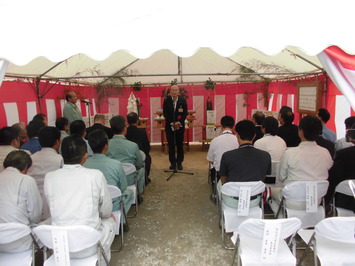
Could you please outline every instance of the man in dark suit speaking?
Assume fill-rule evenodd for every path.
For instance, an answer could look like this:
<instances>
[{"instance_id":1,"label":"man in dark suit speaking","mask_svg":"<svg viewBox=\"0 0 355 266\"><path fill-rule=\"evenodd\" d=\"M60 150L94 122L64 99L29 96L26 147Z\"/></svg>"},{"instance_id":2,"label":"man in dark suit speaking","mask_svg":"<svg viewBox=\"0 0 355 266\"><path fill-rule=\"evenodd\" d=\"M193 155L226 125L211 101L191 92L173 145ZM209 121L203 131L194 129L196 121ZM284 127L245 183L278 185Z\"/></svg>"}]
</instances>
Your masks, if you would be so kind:
<instances>
[{"instance_id":1,"label":"man in dark suit speaking","mask_svg":"<svg viewBox=\"0 0 355 266\"><path fill-rule=\"evenodd\" d=\"M182 164L184 157L183 145L185 125L185 120L188 113L186 100L181 96L179 96L179 87L176 85L172 85L170 89L170 93L164 101L163 106L163 114L165 118L165 130L168 144L169 152L170 169L175 170L177 165L177 170L183 170ZM176 153L175 150L175 145L176 147Z\"/></svg>"}]
</instances>

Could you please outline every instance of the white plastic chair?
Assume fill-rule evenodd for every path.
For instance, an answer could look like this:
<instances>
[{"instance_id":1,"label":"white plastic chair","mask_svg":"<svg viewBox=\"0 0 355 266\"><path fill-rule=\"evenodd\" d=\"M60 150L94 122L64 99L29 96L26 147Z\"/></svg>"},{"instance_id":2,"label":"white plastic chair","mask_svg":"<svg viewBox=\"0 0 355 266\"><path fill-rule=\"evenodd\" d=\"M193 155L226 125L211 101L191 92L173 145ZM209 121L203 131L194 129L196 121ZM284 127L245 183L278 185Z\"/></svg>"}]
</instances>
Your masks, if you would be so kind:
<instances>
[{"instance_id":1,"label":"white plastic chair","mask_svg":"<svg viewBox=\"0 0 355 266\"><path fill-rule=\"evenodd\" d=\"M109 265L109 262L100 242L100 233L95 229L91 227L83 225L62 226L40 225L33 229L34 232L43 244L49 249L53 250L53 254L48 259L44 248L44 266L59 265L84 266L96 265L101 263L101 257L102 255L107 265ZM89 256L81 258L70 258L70 253L77 253L79 252L83 252Z\"/></svg>"},{"instance_id":2,"label":"white plastic chair","mask_svg":"<svg viewBox=\"0 0 355 266\"><path fill-rule=\"evenodd\" d=\"M224 248L229 249L233 249L233 247L229 247L225 242L225 233L228 233L237 231L240 224L249 218L263 218L263 207L262 194L265 189L265 184L260 181L256 182L228 182L223 185L221 189L222 198L221 201L221 216L222 238L222 243ZM259 198L259 203L257 206L248 208L249 209L244 211L249 214L241 213L243 209L234 208L226 205L223 194L224 195L232 197L237 200L241 205L241 199L246 204L243 206L249 206L251 198ZM250 188L250 195L244 199L240 198L240 194L241 188Z\"/></svg>"},{"instance_id":3,"label":"white plastic chair","mask_svg":"<svg viewBox=\"0 0 355 266\"><path fill-rule=\"evenodd\" d=\"M127 219L123 203L121 190L117 187L113 185L108 185L108 189L110 194L111 199L118 198L119 198L120 202L120 210L114 211L111 213L115 216L116 224L116 228L115 235L120 235L121 232L121 245L119 249L120 250L113 250L113 252L117 252L121 250L123 247L124 242L124 238L123 234L124 230L123 226L124 224L124 216L126 219L126 225L128 225Z\"/></svg>"},{"instance_id":4,"label":"white plastic chair","mask_svg":"<svg viewBox=\"0 0 355 266\"><path fill-rule=\"evenodd\" d=\"M320 221L325 218L324 197L327 191L329 184L328 180L322 180L320 181L296 181L286 184L282 190L282 199L279 206L274 202L269 203L275 213L275 217L279 217L279 214L283 213L283 218L290 217L295 217L299 218L302 222L302 228L306 228L313 227ZM290 202L296 203L304 206L304 209L295 209L291 206ZM316 189L312 192L306 188L312 188L312 184ZM317 198L313 198L313 194Z\"/></svg>"},{"instance_id":5,"label":"white plastic chair","mask_svg":"<svg viewBox=\"0 0 355 266\"><path fill-rule=\"evenodd\" d=\"M345 180L340 183L336 186L335 191L333 197L333 204L334 208L333 209L333 215L336 216L344 216L348 217L351 216L355 216L355 214L352 210L344 209L346 208L337 207L336 200L336 195L337 193L346 195L352 197L353 197L353 193L350 186L349 182L354 182L355 180L351 179L347 180Z\"/></svg>"},{"instance_id":6,"label":"white plastic chair","mask_svg":"<svg viewBox=\"0 0 355 266\"><path fill-rule=\"evenodd\" d=\"M2 246L6 250L7 250L6 246L13 244L17 241L19 243L23 242L23 238L27 237L31 237L32 241L33 241L32 232L30 227L26 225L18 223L0 223L0 250L2 250ZM0 265L25 266L30 266L34 261L35 244L32 242L32 247L28 250L16 253L9 253L0 251Z\"/></svg>"},{"instance_id":7,"label":"white plastic chair","mask_svg":"<svg viewBox=\"0 0 355 266\"><path fill-rule=\"evenodd\" d=\"M301 222L298 218L280 219L258 219L250 218L241 224L234 236L235 250L233 257L232 264L233 266L236 256L238 259L238 265L242 264L243 266L270 265L277 265L281 266L292 265L296 265L295 249L295 244L294 237L301 226Z\"/></svg>"},{"instance_id":8,"label":"white plastic chair","mask_svg":"<svg viewBox=\"0 0 355 266\"><path fill-rule=\"evenodd\" d=\"M313 234L309 241L306 249L299 261L300 266L307 253L310 248L313 249L314 255L314 265L318 265L318 258L322 266L338 266L355 265L355 257L354 253L355 249L355 239L354 235L355 221L355 217L330 217L332 218L327 218L321 221L315 226ZM309 233L308 230L301 230L297 233L302 237L304 232Z\"/></svg>"},{"instance_id":9,"label":"white plastic chair","mask_svg":"<svg viewBox=\"0 0 355 266\"><path fill-rule=\"evenodd\" d=\"M130 163L121 163L121 164L126 176L131 174L136 173L135 178L135 184L131 185L130 185L126 188L130 190L133 192L134 198L133 204L135 204L135 211L133 216L127 216L128 218L132 218L136 216L138 213L138 197L139 193L138 188L138 180L136 166Z\"/></svg>"}]
</instances>

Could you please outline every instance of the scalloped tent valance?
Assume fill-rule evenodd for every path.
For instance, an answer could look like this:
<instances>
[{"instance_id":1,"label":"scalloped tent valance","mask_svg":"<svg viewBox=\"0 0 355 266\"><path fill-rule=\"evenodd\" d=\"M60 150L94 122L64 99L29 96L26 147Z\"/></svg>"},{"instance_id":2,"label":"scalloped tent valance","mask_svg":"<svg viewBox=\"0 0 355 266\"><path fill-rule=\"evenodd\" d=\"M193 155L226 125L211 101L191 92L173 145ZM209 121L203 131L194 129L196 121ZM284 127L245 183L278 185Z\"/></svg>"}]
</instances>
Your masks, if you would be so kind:
<instances>
[{"instance_id":1,"label":"scalloped tent valance","mask_svg":"<svg viewBox=\"0 0 355 266\"><path fill-rule=\"evenodd\" d=\"M331 0L298 1L280 0L267 1L261 0L238 1L228 0L220 2L211 0L199 1L179 0L181 1L145 0L128 1L116 0L94 1L48 0L1 0L0 5L0 24L2 29L0 43L0 57L18 65L24 65L41 56L53 62L59 62L79 53L84 54L96 61L101 61L108 58L114 51L126 51L134 57L143 59L164 48L181 57L190 57L201 47L208 47L223 57L230 57L243 47L251 47L268 55L275 55L290 45L298 48L306 54L314 56L330 45L337 45L349 53L355 53L355 39L352 34L353 28L353 8L355 4L351 1L339 2Z\"/></svg>"}]
</instances>

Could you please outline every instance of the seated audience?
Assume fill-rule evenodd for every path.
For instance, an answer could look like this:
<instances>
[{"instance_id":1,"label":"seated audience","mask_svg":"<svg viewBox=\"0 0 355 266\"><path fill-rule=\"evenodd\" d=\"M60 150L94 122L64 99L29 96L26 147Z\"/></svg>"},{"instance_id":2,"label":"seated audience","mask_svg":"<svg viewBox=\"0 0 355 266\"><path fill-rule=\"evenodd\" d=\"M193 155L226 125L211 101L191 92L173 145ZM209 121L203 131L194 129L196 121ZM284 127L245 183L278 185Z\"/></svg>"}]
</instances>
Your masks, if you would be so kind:
<instances>
[{"instance_id":1,"label":"seated audience","mask_svg":"<svg viewBox=\"0 0 355 266\"><path fill-rule=\"evenodd\" d=\"M89 133L97 129L103 129L106 133L109 139L111 139L113 136L114 135L112 130L110 127L106 127L105 124L105 116L102 114L96 114L94 117L94 124L86 129L86 139L88 139L88 137Z\"/></svg>"},{"instance_id":2,"label":"seated audience","mask_svg":"<svg viewBox=\"0 0 355 266\"><path fill-rule=\"evenodd\" d=\"M76 135L81 136L87 145L88 157L93 156L93 152L87 140L85 139L86 135L86 126L83 120L74 120L70 125L70 134L72 135Z\"/></svg>"},{"instance_id":3,"label":"seated audience","mask_svg":"<svg viewBox=\"0 0 355 266\"><path fill-rule=\"evenodd\" d=\"M14 127L19 131L20 146L22 146L28 139L27 131L26 126L24 122L18 122L20 123L15 123L15 124L11 126Z\"/></svg>"},{"instance_id":4,"label":"seated audience","mask_svg":"<svg viewBox=\"0 0 355 266\"><path fill-rule=\"evenodd\" d=\"M256 135L253 141L253 143L259 139L263 137L263 133L261 129L261 126L263 121L265 117L264 113L260 111L256 111L252 116L252 120L255 125L256 131Z\"/></svg>"},{"instance_id":5,"label":"seated audience","mask_svg":"<svg viewBox=\"0 0 355 266\"><path fill-rule=\"evenodd\" d=\"M35 115L32 119L33 120L42 122L46 125L44 126L48 126L48 121L46 115L42 113L39 113Z\"/></svg>"},{"instance_id":6,"label":"seated audience","mask_svg":"<svg viewBox=\"0 0 355 266\"><path fill-rule=\"evenodd\" d=\"M108 139L107 135L105 131L101 129L96 129L89 134L88 139L90 145L94 153L94 155L85 162L84 167L100 170L104 175L108 184L118 187L122 193L122 198L124 202L125 211L128 212L134 200L134 196L132 190L127 189L127 179L121 164L122 163L114 159L110 158L105 155L107 151L108 147ZM116 198L112 200L113 206L113 211L120 210L120 200Z\"/></svg>"},{"instance_id":7,"label":"seated audience","mask_svg":"<svg viewBox=\"0 0 355 266\"><path fill-rule=\"evenodd\" d=\"M138 126L139 118L137 113L132 112L127 115L127 121L129 125L127 129L126 138L131 141L135 142L138 146L140 150L144 152L146 156L145 161L146 180L145 181L146 185L151 181L149 178L150 171L151 165L151 157L149 153L150 151L150 144L146 130L138 128Z\"/></svg>"},{"instance_id":8,"label":"seated audience","mask_svg":"<svg viewBox=\"0 0 355 266\"><path fill-rule=\"evenodd\" d=\"M316 143L320 146L326 148L329 152L332 158L334 157L335 150L334 143L328 140L323 138L322 135L319 135L316 140Z\"/></svg>"},{"instance_id":9,"label":"seated audience","mask_svg":"<svg viewBox=\"0 0 355 266\"><path fill-rule=\"evenodd\" d=\"M32 177L26 174L32 162L30 156L24 151L12 151L7 156L3 164L5 170L0 175L0 223L8 223L15 222L31 226L40 222L42 207L42 200L35 181ZM12 253L22 252L31 249L32 239L29 235L18 241L4 245L0 244L0 251Z\"/></svg>"},{"instance_id":10,"label":"seated audience","mask_svg":"<svg viewBox=\"0 0 355 266\"><path fill-rule=\"evenodd\" d=\"M301 142L299 146L294 148L288 149L282 155L278 171L278 177L284 185L294 181L301 181L324 180L328 180L328 171L332 165L333 161L328 151L324 148L317 145L315 141L321 132L322 128L322 124L318 118L314 116L307 116L302 118L299 125L299 135ZM272 200L275 201L276 205L279 205L282 197L281 192L282 187L272 188ZM288 201L288 206L295 209L305 209L305 205L298 202L294 202Z\"/></svg>"},{"instance_id":11,"label":"seated audience","mask_svg":"<svg viewBox=\"0 0 355 266\"><path fill-rule=\"evenodd\" d=\"M113 138L109 142L108 150L106 154L109 157L117 160L123 163L129 163L133 164L136 168L138 172L138 189L140 194L142 194L144 190L145 180L145 175L144 162L138 146L137 144L129 140L125 137L127 129L125 117L117 115L110 119L110 125L114 133ZM133 185L135 182L135 178L136 174L134 173L126 176L129 185ZM144 199L140 196L139 203Z\"/></svg>"},{"instance_id":12,"label":"seated audience","mask_svg":"<svg viewBox=\"0 0 355 266\"><path fill-rule=\"evenodd\" d=\"M287 148L285 141L280 137L276 135L278 130L278 123L277 119L271 116L269 116L264 119L262 123L262 131L264 135L261 139L257 140L254 144L254 147L265 151L269 153L271 157L272 162L276 162L280 161L280 159L283 153Z\"/></svg>"},{"instance_id":13,"label":"seated audience","mask_svg":"<svg viewBox=\"0 0 355 266\"><path fill-rule=\"evenodd\" d=\"M0 173L3 169L4 171L3 164L3 163L6 157L10 152L15 150L19 150L20 146L19 132L18 131L15 127L4 127L0 129Z\"/></svg>"},{"instance_id":14,"label":"seated audience","mask_svg":"<svg viewBox=\"0 0 355 266\"><path fill-rule=\"evenodd\" d=\"M207 160L214 166L211 170L211 186L214 187L214 177L217 170L217 183L220 178L219 173L221 160L222 156L225 152L231 150L236 149L240 146L236 137L233 133L233 128L235 124L234 118L230 116L223 116L220 121L222 128L222 134L216 137L211 141L207 155Z\"/></svg>"},{"instance_id":15,"label":"seated audience","mask_svg":"<svg viewBox=\"0 0 355 266\"><path fill-rule=\"evenodd\" d=\"M226 152L222 155L219 173L221 178L217 185L218 193L220 196L221 186L228 182L240 182L263 181L266 175L271 173L271 156L266 152L253 147L252 142L255 137L255 126L252 121L244 120L236 124L235 128L239 145L239 148ZM228 206L233 207L238 207L238 200L228 196L223 195L223 199ZM251 201L249 206L256 206L259 202L259 198Z\"/></svg>"},{"instance_id":16,"label":"seated audience","mask_svg":"<svg viewBox=\"0 0 355 266\"><path fill-rule=\"evenodd\" d=\"M50 209L52 221L52 225L60 226L75 225L85 225L90 226L98 230L101 235L101 242L109 260L111 255L110 250L115 234L115 222L112 213L112 203L105 178L101 171L94 169L88 169L82 166L85 162L87 158L87 145L81 136L73 135L64 139L62 145L62 153L64 161L64 167L57 170L46 174L44 184L44 190ZM72 258L77 257L87 257L97 252L97 248L95 248L71 255Z\"/></svg>"},{"instance_id":17,"label":"seated audience","mask_svg":"<svg viewBox=\"0 0 355 266\"><path fill-rule=\"evenodd\" d=\"M284 140L288 148L289 147L296 147L300 144L300 139L298 133L298 128L296 125L292 124L294 120L294 116L293 112L288 110L285 108L280 110L282 111L279 114L279 121L281 125L278 129L277 134L279 136Z\"/></svg>"},{"instance_id":18,"label":"seated audience","mask_svg":"<svg viewBox=\"0 0 355 266\"><path fill-rule=\"evenodd\" d=\"M64 138L68 136L69 136L69 123L67 118L65 117L59 117L58 119L57 117L55 124L56 128L60 130L61 135L60 139L62 142Z\"/></svg>"},{"instance_id":19,"label":"seated audience","mask_svg":"<svg viewBox=\"0 0 355 266\"><path fill-rule=\"evenodd\" d=\"M347 140L346 137L344 137L337 140L336 139L335 146L335 151L341 150L341 149L354 146L354 145L352 142ZM351 116L347 118L346 117L345 122L344 120L346 130L351 129L352 125L354 125L355 123L355 116Z\"/></svg>"},{"instance_id":20,"label":"seated audience","mask_svg":"<svg viewBox=\"0 0 355 266\"><path fill-rule=\"evenodd\" d=\"M336 187L339 183L345 180L350 179L355 179L355 169L354 165L355 151L355 146L342 149L336 152L333 165L329 172L329 187L325 199L327 204L331 203L332 197ZM336 194L336 206L351 210L355 212L355 200L353 196L348 196L341 194ZM347 138L355 145L355 126L353 126L353 129L348 130L347 134Z\"/></svg>"},{"instance_id":21,"label":"seated audience","mask_svg":"<svg viewBox=\"0 0 355 266\"><path fill-rule=\"evenodd\" d=\"M322 133L322 137L334 143L336 140L336 133L328 128L326 125L330 118L330 114L328 110L323 108L321 108L318 110L317 117L319 118L322 123L322 128L323 126Z\"/></svg>"},{"instance_id":22,"label":"seated audience","mask_svg":"<svg viewBox=\"0 0 355 266\"><path fill-rule=\"evenodd\" d=\"M58 150L60 146L60 131L54 127L50 127L46 126L40 130L38 138L41 145L42 149L31 156L32 162L32 166L28 170L28 174L35 179L43 200L42 221L50 217L49 208L46 199L44 195L44 188L43 190L45 176L48 172L56 170L63 166L63 160L62 155L58 154Z\"/></svg>"},{"instance_id":23,"label":"seated audience","mask_svg":"<svg viewBox=\"0 0 355 266\"><path fill-rule=\"evenodd\" d=\"M27 130L29 138L29 140L22 145L21 148L22 149L27 150L33 154L41 150L42 147L41 146L39 142L38 137L39 132L45 125L44 123L38 120L32 120L27 126Z\"/></svg>"}]
</instances>

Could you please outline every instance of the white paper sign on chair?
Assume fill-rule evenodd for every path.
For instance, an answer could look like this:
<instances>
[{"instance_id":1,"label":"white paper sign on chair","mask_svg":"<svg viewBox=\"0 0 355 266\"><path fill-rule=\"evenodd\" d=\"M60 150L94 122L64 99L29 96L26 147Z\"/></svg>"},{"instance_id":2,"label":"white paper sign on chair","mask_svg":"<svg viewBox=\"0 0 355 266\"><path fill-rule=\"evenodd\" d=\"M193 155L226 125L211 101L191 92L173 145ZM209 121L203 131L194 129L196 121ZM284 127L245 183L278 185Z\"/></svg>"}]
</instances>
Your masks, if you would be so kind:
<instances>
[{"instance_id":1,"label":"white paper sign on chair","mask_svg":"<svg viewBox=\"0 0 355 266\"><path fill-rule=\"evenodd\" d=\"M239 192L238 210L237 215L240 216L247 216L249 215L250 199L251 191L251 187L247 187L241 186Z\"/></svg>"},{"instance_id":2,"label":"white paper sign on chair","mask_svg":"<svg viewBox=\"0 0 355 266\"><path fill-rule=\"evenodd\" d=\"M279 247L279 241L281 229L281 224L279 223L273 223L269 224L265 224L263 238L261 256L261 262L264 263L271 263L276 261L278 249Z\"/></svg>"},{"instance_id":3,"label":"white paper sign on chair","mask_svg":"<svg viewBox=\"0 0 355 266\"><path fill-rule=\"evenodd\" d=\"M307 182L306 187L306 212L309 213L317 212L318 208L318 203L317 205L318 200L317 189L317 183L315 182Z\"/></svg>"},{"instance_id":4,"label":"white paper sign on chair","mask_svg":"<svg viewBox=\"0 0 355 266\"><path fill-rule=\"evenodd\" d=\"M55 263L57 265L66 266L70 266L69 250L68 245L68 239L67 232L63 230L53 230L52 232L53 252Z\"/></svg>"}]
</instances>

